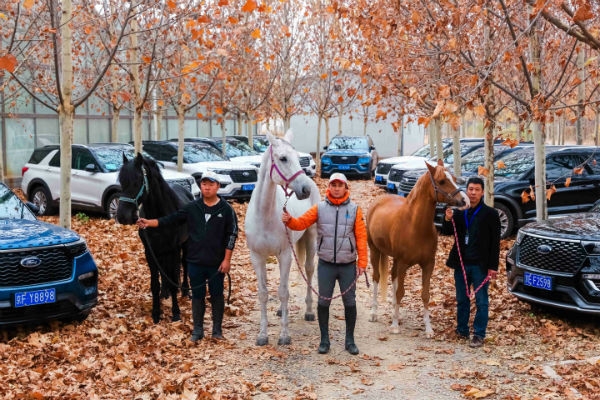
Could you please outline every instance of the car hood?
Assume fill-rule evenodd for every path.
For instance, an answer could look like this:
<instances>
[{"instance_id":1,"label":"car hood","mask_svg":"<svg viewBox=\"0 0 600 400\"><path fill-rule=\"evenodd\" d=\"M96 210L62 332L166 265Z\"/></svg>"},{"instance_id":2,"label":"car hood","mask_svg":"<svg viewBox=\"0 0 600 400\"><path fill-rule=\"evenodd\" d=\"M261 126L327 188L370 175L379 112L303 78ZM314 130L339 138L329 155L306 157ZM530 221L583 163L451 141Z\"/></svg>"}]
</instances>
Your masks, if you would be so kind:
<instances>
[{"instance_id":1,"label":"car hood","mask_svg":"<svg viewBox=\"0 0 600 400\"><path fill-rule=\"evenodd\" d=\"M253 155L251 156L246 156L230 157L231 161L238 164L242 163L243 164L260 165L262 161L263 156L261 155Z\"/></svg>"},{"instance_id":2,"label":"car hood","mask_svg":"<svg viewBox=\"0 0 600 400\"><path fill-rule=\"evenodd\" d=\"M370 156L370 152L365 150L351 149L339 149L334 150L328 150L325 154L324 152L323 156L349 156L347 155L356 156Z\"/></svg>"},{"instance_id":3,"label":"car hood","mask_svg":"<svg viewBox=\"0 0 600 400\"><path fill-rule=\"evenodd\" d=\"M64 244L75 242L81 238L74 232L58 226L40 221L34 221L18 219L2 219L0 222L0 250L21 249L25 248Z\"/></svg>"},{"instance_id":4,"label":"car hood","mask_svg":"<svg viewBox=\"0 0 600 400\"><path fill-rule=\"evenodd\" d=\"M407 170L426 169L425 162L426 162L433 166L437 165L437 164L422 157L414 157L409 160L405 160L399 163L393 165L392 169Z\"/></svg>"},{"instance_id":5,"label":"car hood","mask_svg":"<svg viewBox=\"0 0 600 400\"><path fill-rule=\"evenodd\" d=\"M413 156L399 156L395 157L392 157L383 159L379 161L379 163L386 164L390 164L394 165L404 163L409 163L419 161L422 163L427 160L427 159L423 157Z\"/></svg>"},{"instance_id":6,"label":"car hood","mask_svg":"<svg viewBox=\"0 0 600 400\"><path fill-rule=\"evenodd\" d=\"M600 213L590 212L585 213L578 213L554 217L550 217L548 220L539 222L532 222L523 227L524 232L546 236L572 237L578 239L587 239L600 240Z\"/></svg>"}]
</instances>

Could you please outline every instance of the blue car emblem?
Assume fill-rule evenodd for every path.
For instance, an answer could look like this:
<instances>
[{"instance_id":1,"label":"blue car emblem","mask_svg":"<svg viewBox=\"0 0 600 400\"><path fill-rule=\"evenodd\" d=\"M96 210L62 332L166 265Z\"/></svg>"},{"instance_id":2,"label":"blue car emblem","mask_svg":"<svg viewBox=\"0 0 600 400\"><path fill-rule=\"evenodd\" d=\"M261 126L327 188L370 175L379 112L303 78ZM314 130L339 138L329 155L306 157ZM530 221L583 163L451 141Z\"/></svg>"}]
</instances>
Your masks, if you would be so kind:
<instances>
[{"instance_id":1,"label":"blue car emblem","mask_svg":"<svg viewBox=\"0 0 600 400\"><path fill-rule=\"evenodd\" d=\"M21 259L20 264L22 266L26 268L33 268L37 267L41 265L42 261L41 259L35 256L32 256Z\"/></svg>"},{"instance_id":2,"label":"blue car emblem","mask_svg":"<svg viewBox=\"0 0 600 400\"><path fill-rule=\"evenodd\" d=\"M547 255L548 254L552 251L552 247L550 245L542 244L537 247L537 252L543 255Z\"/></svg>"}]
</instances>

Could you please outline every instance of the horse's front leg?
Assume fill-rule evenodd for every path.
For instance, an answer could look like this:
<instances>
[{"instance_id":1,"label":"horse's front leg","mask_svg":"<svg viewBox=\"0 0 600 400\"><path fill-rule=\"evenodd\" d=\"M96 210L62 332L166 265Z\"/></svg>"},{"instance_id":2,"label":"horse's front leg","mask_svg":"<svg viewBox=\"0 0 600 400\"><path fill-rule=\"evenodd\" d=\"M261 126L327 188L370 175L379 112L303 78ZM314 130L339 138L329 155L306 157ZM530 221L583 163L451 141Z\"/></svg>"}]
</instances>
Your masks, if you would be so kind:
<instances>
[{"instance_id":1,"label":"horse's front leg","mask_svg":"<svg viewBox=\"0 0 600 400\"><path fill-rule=\"evenodd\" d=\"M425 327L425 333L427 338L432 338L434 334L430 321L429 303L430 299L430 282L432 274L434 267L434 260L431 263L425 266L422 270L422 290L421 295L424 308L424 312L423 316Z\"/></svg>"},{"instance_id":2,"label":"horse's front leg","mask_svg":"<svg viewBox=\"0 0 600 400\"><path fill-rule=\"evenodd\" d=\"M259 333L256 341L256 345L261 346L268 344L268 334L267 329L268 325L267 308L268 295L267 282L266 257L264 257L251 253L251 261L253 265L257 279L259 305L260 309L260 324Z\"/></svg>"},{"instance_id":3,"label":"horse's front leg","mask_svg":"<svg viewBox=\"0 0 600 400\"><path fill-rule=\"evenodd\" d=\"M291 338L289 334L289 310L288 306L289 298L289 279L291 264L291 250L286 250L281 252L281 253L278 257L280 272L280 281L278 293L280 301L281 321L281 326L280 335L278 341L278 345L287 345L291 344Z\"/></svg>"},{"instance_id":4,"label":"horse's front leg","mask_svg":"<svg viewBox=\"0 0 600 400\"><path fill-rule=\"evenodd\" d=\"M152 297L152 318L154 323L157 324L160 320L161 315L160 298L160 292L161 286L159 276L159 272L157 267L154 261L149 261L151 260L147 258L150 271L150 276L151 280L150 285Z\"/></svg>"}]
</instances>

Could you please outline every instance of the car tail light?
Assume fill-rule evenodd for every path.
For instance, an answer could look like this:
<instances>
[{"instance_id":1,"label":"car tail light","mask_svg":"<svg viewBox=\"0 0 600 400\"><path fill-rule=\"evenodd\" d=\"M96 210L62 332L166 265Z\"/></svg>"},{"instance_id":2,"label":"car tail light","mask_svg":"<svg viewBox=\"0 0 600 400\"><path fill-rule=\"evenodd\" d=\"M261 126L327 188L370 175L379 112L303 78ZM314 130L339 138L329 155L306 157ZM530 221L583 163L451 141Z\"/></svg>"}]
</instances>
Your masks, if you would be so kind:
<instances>
[{"instance_id":1,"label":"car tail light","mask_svg":"<svg viewBox=\"0 0 600 400\"><path fill-rule=\"evenodd\" d=\"M28 171L29 167L25 166L23 167L22 168L22 176Z\"/></svg>"}]
</instances>

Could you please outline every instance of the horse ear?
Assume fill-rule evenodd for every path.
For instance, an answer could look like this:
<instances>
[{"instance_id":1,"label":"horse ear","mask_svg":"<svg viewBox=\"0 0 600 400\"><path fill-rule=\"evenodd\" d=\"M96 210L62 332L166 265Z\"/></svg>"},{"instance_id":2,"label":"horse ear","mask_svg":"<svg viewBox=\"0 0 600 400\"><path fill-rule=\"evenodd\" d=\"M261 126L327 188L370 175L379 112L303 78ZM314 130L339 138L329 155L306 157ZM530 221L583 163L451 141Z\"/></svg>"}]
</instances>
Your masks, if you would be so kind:
<instances>
[{"instance_id":1,"label":"horse ear","mask_svg":"<svg viewBox=\"0 0 600 400\"><path fill-rule=\"evenodd\" d=\"M143 163L144 159L141 153L138 153L135 159L135 165L137 166L141 166Z\"/></svg>"},{"instance_id":2,"label":"horse ear","mask_svg":"<svg viewBox=\"0 0 600 400\"><path fill-rule=\"evenodd\" d=\"M273 144L275 142L276 138L270 131L266 131L266 136L270 144Z\"/></svg>"},{"instance_id":3,"label":"horse ear","mask_svg":"<svg viewBox=\"0 0 600 400\"><path fill-rule=\"evenodd\" d=\"M433 174L435 173L435 167L430 164L429 162L425 161L425 163L430 173Z\"/></svg>"},{"instance_id":4,"label":"horse ear","mask_svg":"<svg viewBox=\"0 0 600 400\"><path fill-rule=\"evenodd\" d=\"M122 153L123 159L123 163L124 165L128 164L129 160L126 156L124 152Z\"/></svg>"},{"instance_id":5,"label":"horse ear","mask_svg":"<svg viewBox=\"0 0 600 400\"><path fill-rule=\"evenodd\" d=\"M290 129L288 129L285 134L284 137L284 138L287 142L291 144L293 140L294 134L293 136L293 131Z\"/></svg>"},{"instance_id":6,"label":"horse ear","mask_svg":"<svg viewBox=\"0 0 600 400\"><path fill-rule=\"evenodd\" d=\"M442 159L438 159L437 164L439 166L444 166L444 163Z\"/></svg>"}]
</instances>

